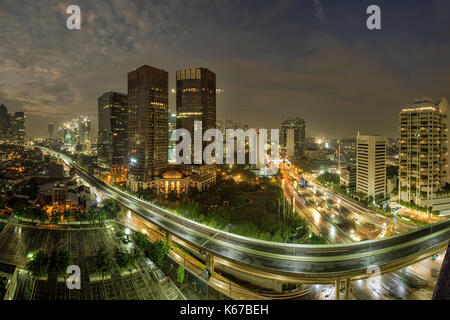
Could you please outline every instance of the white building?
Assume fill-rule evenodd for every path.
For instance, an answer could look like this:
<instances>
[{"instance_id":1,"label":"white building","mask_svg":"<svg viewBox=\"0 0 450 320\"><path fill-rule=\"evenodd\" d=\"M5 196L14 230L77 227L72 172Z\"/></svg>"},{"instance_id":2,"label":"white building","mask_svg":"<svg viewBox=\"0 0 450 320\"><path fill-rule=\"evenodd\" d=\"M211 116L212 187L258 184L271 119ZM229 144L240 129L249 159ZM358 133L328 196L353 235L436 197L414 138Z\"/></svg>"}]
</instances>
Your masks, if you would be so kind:
<instances>
[{"instance_id":1,"label":"white building","mask_svg":"<svg viewBox=\"0 0 450 320\"><path fill-rule=\"evenodd\" d=\"M356 180L356 191L364 194L368 197L372 196L375 199L384 198L386 191L386 140L384 136L362 135L357 135L357 157Z\"/></svg>"},{"instance_id":2,"label":"white building","mask_svg":"<svg viewBox=\"0 0 450 320\"><path fill-rule=\"evenodd\" d=\"M448 162L447 113L448 103L444 97L437 102L433 102L429 99L417 100L403 109L400 113L400 150L399 159L400 163L399 170L399 201L413 203L422 207L443 213L450 212L450 191L447 185L448 181Z\"/></svg>"}]
</instances>

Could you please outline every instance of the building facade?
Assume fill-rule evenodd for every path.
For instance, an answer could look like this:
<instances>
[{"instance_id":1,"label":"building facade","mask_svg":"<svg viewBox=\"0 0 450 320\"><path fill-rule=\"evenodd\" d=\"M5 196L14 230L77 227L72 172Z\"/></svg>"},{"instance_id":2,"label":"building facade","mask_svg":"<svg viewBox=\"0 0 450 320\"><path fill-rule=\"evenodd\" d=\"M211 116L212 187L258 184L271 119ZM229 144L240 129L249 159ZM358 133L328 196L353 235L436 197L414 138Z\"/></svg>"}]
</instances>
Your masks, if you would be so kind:
<instances>
[{"instance_id":1,"label":"building facade","mask_svg":"<svg viewBox=\"0 0 450 320\"><path fill-rule=\"evenodd\" d=\"M293 159L300 159L303 155L303 151L305 147L306 133L306 124L304 120L297 117L295 118L289 118L282 123L280 131L280 145L283 152L286 157Z\"/></svg>"},{"instance_id":2,"label":"building facade","mask_svg":"<svg viewBox=\"0 0 450 320\"><path fill-rule=\"evenodd\" d=\"M356 166L346 166L341 169L340 176L340 184L346 187L347 188L354 189L356 185Z\"/></svg>"},{"instance_id":3,"label":"building facade","mask_svg":"<svg viewBox=\"0 0 450 320\"><path fill-rule=\"evenodd\" d=\"M18 143L24 143L25 139L25 117L24 112L15 112L11 126L13 130L13 140Z\"/></svg>"},{"instance_id":4,"label":"building facade","mask_svg":"<svg viewBox=\"0 0 450 320\"><path fill-rule=\"evenodd\" d=\"M103 94L98 100L98 141L97 145L98 155L98 162L99 166L111 172L113 181L125 181L126 177L126 161L128 144L127 143L127 121L128 117L127 102L127 95L120 93L110 91Z\"/></svg>"},{"instance_id":5,"label":"building facade","mask_svg":"<svg viewBox=\"0 0 450 320\"><path fill-rule=\"evenodd\" d=\"M372 197L375 199L381 199L385 197L386 191L386 140L384 136L362 135L358 135L357 140L356 161L357 159L356 174L356 191L368 197Z\"/></svg>"},{"instance_id":6,"label":"building facade","mask_svg":"<svg viewBox=\"0 0 450 320\"><path fill-rule=\"evenodd\" d=\"M196 68L192 69L180 70L176 72L176 104L177 120L176 127L188 130L191 136L192 145L191 150L194 156L194 148L193 144L194 138L194 122L199 120L202 124L202 136L205 131L212 128L216 128L216 77L215 73L205 68ZM202 153L206 143L203 143L202 150L195 150Z\"/></svg>"},{"instance_id":7,"label":"building facade","mask_svg":"<svg viewBox=\"0 0 450 320\"><path fill-rule=\"evenodd\" d=\"M168 162L173 165L176 161L176 141L171 139L174 132L176 132L176 114L172 113L169 114L168 131L169 136L168 155Z\"/></svg>"},{"instance_id":8,"label":"building facade","mask_svg":"<svg viewBox=\"0 0 450 320\"><path fill-rule=\"evenodd\" d=\"M48 125L48 129L49 139L52 140L53 140L54 136L54 124L51 122L50 121Z\"/></svg>"},{"instance_id":9,"label":"building facade","mask_svg":"<svg viewBox=\"0 0 450 320\"><path fill-rule=\"evenodd\" d=\"M133 191L137 191L139 187L144 188L149 187L148 183L164 169L168 163L168 72L146 65L145 65L128 73L128 157L127 161L128 173L127 184Z\"/></svg>"},{"instance_id":10,"label":"building facade","mask_svg":"<svg viewBox=\"0 0 450 320\"><path fill-rule=\"evenodd\" d=\"M9 128L9 122L8 111L5 105L1 103L0 108L0 138L4 138L7 136Z\"/></svg>"},{"instance_id":11,"label":"building facade","mask_svg":"<svg viewBox=\"0 0 450 320\"><path fill-rule=\"evenodd\" d=\"M402 109L399 116L400 124L399 185L399 201L413 203L422 207L437 211L450 211L450 191L448 187L448 133L447 114L448 104L445 98L433 102L429 99L418 100Z\"/></svg>"},{"instance_id":12,"label":"building facade","mask_svg":"<svg viewBox=\"0 0 450 320\"><path fill-rule=\"evenodd\" d=\"M62 184L55 184L52 190L52 198L53 206L56 207L63 207L66 205L67 193L67 189L66 185Z\"/></svg>"}]
</instances>

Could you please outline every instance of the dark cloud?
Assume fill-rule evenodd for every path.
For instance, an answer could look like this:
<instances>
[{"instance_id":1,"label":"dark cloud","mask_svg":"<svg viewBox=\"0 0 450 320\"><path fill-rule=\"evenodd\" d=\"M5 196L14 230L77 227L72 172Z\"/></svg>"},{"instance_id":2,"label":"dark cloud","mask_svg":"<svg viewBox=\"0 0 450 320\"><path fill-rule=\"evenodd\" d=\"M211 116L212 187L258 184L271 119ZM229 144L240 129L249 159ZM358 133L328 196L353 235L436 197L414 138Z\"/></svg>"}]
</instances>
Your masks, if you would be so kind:
<instances>
[{"instance_id":1,"label":"dark cloud","mask_svg":"<svg viewBox=\"0 0 450 320\"><path fill-rule=\"evenodd\" d=\"M366 10L371 1L291 0L282 1L254 0L128 1L124 0L98 1L76 0L82 11L82 30L69 32L66 27L66 7L75 2L50 0L32 1L2 0L0 4L0 103L5 103L12 112L22 110L28 113L27 124L30 134L42 134L48 121L60 122L81 114L97 117L97 97L107 90L126 91L126 72L145 63L170 71L170 86L175 87L174 72L181 68L204 66L216 72L218 86L226 91L218 97L218 118L230 118L254 126L276 127L288 116L301 116L307 121L308 135L322 134L352 136L358 131L370 131L391 136L397 134L397 115L400 108L416 96L450 96L449 79L450 28L446 13L450 7L448 1L377 1L382 11L382 31L369 31L365 28ZM170 107L174 108L175 98L170 96Z\"/></svg>"}]
</instances>

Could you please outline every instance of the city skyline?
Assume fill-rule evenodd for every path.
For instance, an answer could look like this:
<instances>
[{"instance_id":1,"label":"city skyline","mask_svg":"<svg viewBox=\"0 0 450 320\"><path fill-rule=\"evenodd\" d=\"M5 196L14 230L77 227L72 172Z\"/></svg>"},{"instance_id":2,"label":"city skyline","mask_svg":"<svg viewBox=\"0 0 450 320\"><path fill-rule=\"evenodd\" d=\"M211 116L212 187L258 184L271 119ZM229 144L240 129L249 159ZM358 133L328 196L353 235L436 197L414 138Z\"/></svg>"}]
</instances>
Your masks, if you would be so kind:
<instances>
[{"instance_id":1,"label":"city skyline","mask_svg":"<svg viewBox=\"0 0 450 320\"><path fill-rule=\"evenodd\" d=\"M363 300L434 300L444 298L449 285L450 189L448 122L450 87L450 44L449 1L439 0L280 0L168 0L93 0L0 1L0 253L0 300L35 301L171 300L170 305L156 305L165 316L216 317L262 316L281 318L275 308L280 300L297 301L293 307L314 300L347 300L356 305Z\"/></svg>"},{"instance_id":2,"label":"city skyline","mask_svg":"<svg viewBox=\"0 0 450 320\"><path fill-rule=\"evenodd\" d=\"M367 2L351 1L341 7L329 1L313 1L273 3L264 1L239 4L233 2L184 5L180 3L144 5L138 1L130 3L117 1L108 7L101 2L79 1L83 17L82 30L71 32L65 27L66 7L57 1L40 4L30 2L22 11L12 1L4 1L0 13L7 31L1 34L3 62L0 66L0 100L11 112L22 111L27 115L27 132L33 136L44 133L49 122L61 123L76 116L73 109L96 119L97 97L107 90L125 92L126 82L121 75L143 64L153 65L169 72L169 89L176 89L175 71L184 68L206 67L217 73L217 87L225 91L217 95L217 119L243 119L252 127L276 128L288 116L300 117L308 123L308 136L316 135L355 137L357 132L366 129L381 135L397 137L397 115L403 106L421 96L448 97L450 93L446 86L450 65L446 58L449 47L448 40L443 36L448 29L444 13L449 4L442 1L414 2L398 1L394 4L383 1L378 2L383 11L383 28L376 32L365 28ZM175 111L175 95L169 93L169 111ZM198 43L201 39L209 44L205 49ZM420 15L421 24L417 27L415 19ZM23 18L33 12L35 19Z\"/></svg>"}]
</instances>

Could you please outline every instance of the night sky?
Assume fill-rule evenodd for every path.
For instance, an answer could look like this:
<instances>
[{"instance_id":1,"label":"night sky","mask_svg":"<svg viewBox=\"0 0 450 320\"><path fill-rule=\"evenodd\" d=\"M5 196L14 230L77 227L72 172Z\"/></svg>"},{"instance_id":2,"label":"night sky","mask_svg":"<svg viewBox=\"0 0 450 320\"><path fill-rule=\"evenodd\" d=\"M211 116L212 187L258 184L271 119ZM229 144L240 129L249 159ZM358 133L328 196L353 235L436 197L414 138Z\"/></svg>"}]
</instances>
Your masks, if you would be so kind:
<instances>
[{"instance_id":1,"label":"night sky","mask_svg":"<svg viewBox=\"0 0 450 320\"><path fill-rule=\"evenodd\" d=\"M426 96L450 98L450 1L412 0L381 1L377 0L332 0L274 1L256 0L140 1L126 0L100 1L0 0L0 102L5 104L10 112L25 111L27 116L27 134L43 135L49 121L60 123L80 114L92 116L94 129L97 121L97 97L109 90L127 92L127 73L136 67L146 64L169 71L169 88L175 88L175 70L205 66L217 74L217 87L226 91L218 96L217 119L233 119L245 124L275 128L288 116L299 116L307 121L307 136L322 135L354 137L358 131L397 136L399 109L414 98ZM366 28L366 9L371 3L381 6L382 30L371 31ZM70 31L66 27L66 9L72 3L81 7L82 21L81 30ZM175 105L175 97L172 93L169 97L171 110Z\"/></svg>"}]
</instances>

